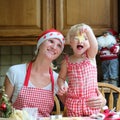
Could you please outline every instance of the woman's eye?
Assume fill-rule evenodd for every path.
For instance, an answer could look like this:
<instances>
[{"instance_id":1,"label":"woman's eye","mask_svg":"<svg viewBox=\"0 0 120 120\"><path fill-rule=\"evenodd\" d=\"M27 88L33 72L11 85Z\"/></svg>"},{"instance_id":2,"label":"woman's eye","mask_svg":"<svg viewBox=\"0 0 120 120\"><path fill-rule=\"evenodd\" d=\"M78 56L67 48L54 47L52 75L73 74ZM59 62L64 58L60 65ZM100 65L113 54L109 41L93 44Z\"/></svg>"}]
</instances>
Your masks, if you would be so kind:
<instances>
[{"instance_id":1,"label":"woman's eye","mask_svg":"<svg viewBox=\"0 0 120 120\"><path fill-rule=\"evenodd\" d=\"M49 42L52 43L53 43L53 40L49 39Z\"/></svg>"},{"instance_id":2,"label":"woman's eye","mask_svg":"<svg viewBox=\"0 0 120 120\"><path fill-rule=\"evenodd\" d=\"M51 39L47 40L51 43L54 43L54 40ZM61 48L62 48L62 45L61 44L57 44L58 47Z\"/></svg>"},{"instance_id":3,"label":"woman's eye","mask_svg":"<svg viewBox=\"0 0 120 120\"><path fill-rule=\"evenodd\" d=\"M59 46L57 47L62 48L62 45L60 44L57 45Z\"/></svg>"}]
</instances>

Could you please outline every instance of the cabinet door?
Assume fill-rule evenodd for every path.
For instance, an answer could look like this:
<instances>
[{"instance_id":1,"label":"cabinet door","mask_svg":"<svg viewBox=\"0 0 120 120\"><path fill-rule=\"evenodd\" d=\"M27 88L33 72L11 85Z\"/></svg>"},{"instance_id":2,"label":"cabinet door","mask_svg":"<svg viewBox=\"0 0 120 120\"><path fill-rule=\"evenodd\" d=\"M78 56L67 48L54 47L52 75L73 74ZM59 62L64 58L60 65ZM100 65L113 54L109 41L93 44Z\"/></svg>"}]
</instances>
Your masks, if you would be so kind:
<instances>
[{"instance_id":1,"label":"cabinet door","mask_svg":"<svg viewBox=\"0 0 120 120\"><path fill-rule=\"evenodd\" d=\"M34 44L36 43L35 38L39 34L44 30L48 28L51 28L53 24L52 21L52 14L51 10L52 0L0 0L0 45L8 44L11 45L17 45L17 44L21 45L28 44Z\"/></svg>"},{"instance_id":2,"label":"cabinet door","mask_svg":"<svg viewBox=\"0 0 120 120\"><path fill-rule=\"evenodd\" d=\"M56 28L60 30L66 35L66 33L71 26L75 24L81 23L85 23L91 26L93 29L96 35L100 35L103 32L109 29L110 28L112 28L116 30L118 29L117 26L118 26L117 19L117 0L56 0Z\"/></svg>"}]
</instances>

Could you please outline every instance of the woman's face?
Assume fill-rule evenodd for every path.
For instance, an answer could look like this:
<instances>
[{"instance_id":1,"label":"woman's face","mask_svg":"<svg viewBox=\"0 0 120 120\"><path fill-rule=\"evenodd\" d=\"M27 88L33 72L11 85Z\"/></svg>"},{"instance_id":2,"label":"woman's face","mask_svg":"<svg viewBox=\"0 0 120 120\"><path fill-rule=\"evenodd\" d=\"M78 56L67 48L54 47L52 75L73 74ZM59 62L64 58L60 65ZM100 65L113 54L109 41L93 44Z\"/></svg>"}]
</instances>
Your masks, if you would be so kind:
<instances>
[{"instance_id":1,"label":"woman's face","mask_svg":"<svg viewBox=\"0 0 120 120\"><path fill-rule=\"evenodd\" d=\"M59 39L53 38L51 39L49 39L42 43L39 48L39 54L44 54L48 59L53 60L54 60L62 53L63 49L63 45L60 41Z\"/></svg>"}]
</instances>

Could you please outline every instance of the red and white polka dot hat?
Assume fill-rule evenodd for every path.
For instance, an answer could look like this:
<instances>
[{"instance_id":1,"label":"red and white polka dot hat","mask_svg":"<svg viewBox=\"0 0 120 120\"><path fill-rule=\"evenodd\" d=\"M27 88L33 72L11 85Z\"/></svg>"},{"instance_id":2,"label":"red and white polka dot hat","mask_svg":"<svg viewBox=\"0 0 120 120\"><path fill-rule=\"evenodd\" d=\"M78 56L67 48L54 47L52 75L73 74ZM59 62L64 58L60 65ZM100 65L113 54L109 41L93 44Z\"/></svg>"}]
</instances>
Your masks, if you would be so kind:
<instances>
[{"instance_id":1,"label":"red and white polka dot hat","mask_svg":"<svg viewBox=\"0 0 120 120\"><path fill-rule=\"evenodd\" d=\"M61 35L63 34L58 31L54 29L50 29L45 31L38 37L38 39L37 48L35 52L36 55L38 52L39 47L44 41L48 39L55 38L59 39L60 41L63 45L64 47L65 40L63 35Z\"/></svg>"}]
</instances>

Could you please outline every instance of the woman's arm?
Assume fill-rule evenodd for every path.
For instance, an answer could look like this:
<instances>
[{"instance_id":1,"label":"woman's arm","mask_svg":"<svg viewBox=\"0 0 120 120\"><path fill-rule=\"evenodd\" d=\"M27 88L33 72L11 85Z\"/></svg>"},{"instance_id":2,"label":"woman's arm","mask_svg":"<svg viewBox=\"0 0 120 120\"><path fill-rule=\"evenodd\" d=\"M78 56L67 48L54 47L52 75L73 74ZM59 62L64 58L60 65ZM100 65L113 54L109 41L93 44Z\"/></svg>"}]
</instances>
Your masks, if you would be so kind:
<instances>
[{"instance_id":1,"label":"woman's arm","mask_svg":"<svg viewBox=\"0 0 120 120\"><path fill-rule=\"evenodd\" d=\"M89 107L96 108L100 108L100 109L104 106L106 105L106 100L99 90L96 92L98 92L98 96L97 97L93 97L89 98L86 102ZM66 99L66 94L65 94L61 96L58 96L62 103L64 104Z\"/></svg>"},{"instance_id":2,"label":"woman's arm","mask_svg":"<svg viewBox=\"0 0 120 120\"><path fill-rule=\"evenodd\" d=\"M90 98L86 101L88 106L94 108L100 108L100 109L104 106L106 105L106 100L99 90L97 90L98 96L96 97L92 97Z\"/></svg>"},{"instance_id":3,"label":"woman's arm","mask_svg":"<svg viewBox=\"0 0 120 120\"><path fill-rule=\"evenodd\" d=\"M8 97L11 101L12 94L13 96L14 87L10 82L9 78L8 78L6 75L4 84L5 88L5 92L8 96Z\"/></svg>"}]
</instances>

